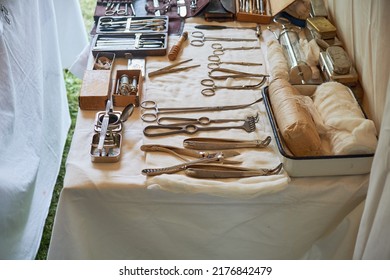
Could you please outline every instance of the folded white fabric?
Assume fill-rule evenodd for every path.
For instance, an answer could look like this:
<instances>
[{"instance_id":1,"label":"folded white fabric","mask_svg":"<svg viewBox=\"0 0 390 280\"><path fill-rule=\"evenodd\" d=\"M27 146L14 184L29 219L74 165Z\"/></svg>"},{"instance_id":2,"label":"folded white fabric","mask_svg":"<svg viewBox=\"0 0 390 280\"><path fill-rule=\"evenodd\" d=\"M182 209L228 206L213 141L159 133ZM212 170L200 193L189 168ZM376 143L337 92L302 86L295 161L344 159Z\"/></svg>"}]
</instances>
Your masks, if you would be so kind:
<instances>
[{"instance_id":1,"label":"folded white fabric","mask_svg":"<svg viewBox=\"0 0 390 280\"><path fill-rule=\"evenodd\" d=\"M326 135L329 139L333 154L339 155L344 154L365 154L374 153L377 145L377 134L374 122L366 118L360 107L349 88L344 85L337 82L328 82L318 86L312 97L315 106L323 121L324 125L328 127Z\"/></svg>"},{"instance_id":2,"label":"folded white fabric","mask_svg":"<svg viewBox=\"0 0 390 280\"><path fill-rule=\"evenodd\" d=\"M150 78L146 77L144 100L151 99L157 102L159 107L185 107L216 106L248 104L261 97L261 89L251 90L237 90L217 89L214 96L208 97L201 94L202 87L201 80L208 78L208 57L213 54L212 43L221 43L223 48L242 47L260 47L260 43L253 30L225 29L223 33L218 30L203 30L206 37L247 38L252 38L256 40L250 42L206 41L203 47L195 47L190 45L192 31L198 30L194 28L196 24L204 24L203 20L194 18L187 21L184 30L189 32L189 39L183 44L183 48L174 62L169 62L166 57L147 57L147 73L186 59L194 59L180 66L200 64L202 66L185 71L167 74ZM289 181L288 175L284 171L279 175L252 177L251 178L207 180L187 177L184 172L147 177L147 186L175 192L203 193L221 196L247 198L284 189ZM190 117L197 117L206 116L212 119L231 118L242 118L259 114L259 121L255 132L249 133L241 129L228 129L215 131L199 132L193 135L184 134L156 137L143 137L144 144L159 144L183 147L183 139L191 137L231 138L241 140L248 140L263 139L272 134L266 115L264 104L260 102L244 109L236 110L163 115L161 116ZM259 66L246 66L229 64L226 62L249 62L266 63L261 49L251 49L249 50L225 50L224 54L219 56L221 61L221 67L253 73L266 73L265 65ZM237 166L252 168L275 168L280 162L274 151L274 140L269 147L262 149L239 149L240 155L229 159L243 161ZM146 168L166 167L181 163L181 160L166 153L148 152L146 156ZM215 80L216 85L231 85L254 84L259 82L259 78L245 78L242 79ZM243 121L219 124L214 122L208 126L235 125L241 125ZM174 37L169 40L170 46L174 44L178 37ZM154 123L143 123L144 127Z\"/></svg>"}]
</instances>

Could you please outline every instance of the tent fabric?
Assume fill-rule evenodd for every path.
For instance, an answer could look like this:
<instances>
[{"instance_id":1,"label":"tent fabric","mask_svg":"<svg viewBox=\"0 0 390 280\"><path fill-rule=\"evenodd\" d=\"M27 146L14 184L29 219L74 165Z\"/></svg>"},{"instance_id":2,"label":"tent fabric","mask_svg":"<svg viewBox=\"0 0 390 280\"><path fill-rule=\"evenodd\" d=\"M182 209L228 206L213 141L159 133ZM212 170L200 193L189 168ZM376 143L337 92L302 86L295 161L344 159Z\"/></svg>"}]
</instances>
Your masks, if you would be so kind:
<instances>
[{"instance_id":1,"label":"tent fabric","mask_svg":"<svg viewBox=\"0 0 390 280\"><path fill-rule=\"evenodd\" d=\"M376 124L379 134L379 141L372 167L368 191L359 229L353 259L390 259L390 226L388 222L390 217L390 182L389 163L390 155L389 151L390 135L390 63L390 53L388 49L390 42L387 29L390 23L390 18L387 14L390 10L390 2L385 0L376 1L358 0L350 0L344 1L328 0L327 3L331 17L338 29L338 34L345 45L355 64L359 74L359 79L364 90L363 105Z\"/></svg>"},{"instance_id":2,"label":"tent fabric","mask_svg":"<svg viewBox=\"0 0 390 280\"><path fill-rule=\"evenodd\" d=\"M31 0L23 1L1 0L0 25L0 118L1 122L0 147L0 259L34 259L38 250L54 187L61 162L63 149L70 123L67 99L63 76L63 67L71 63L87 42L85 29L80 23L81 14L78 1ZM77 19L69 22L68 18Z\"/></svg>"}]
</instances>

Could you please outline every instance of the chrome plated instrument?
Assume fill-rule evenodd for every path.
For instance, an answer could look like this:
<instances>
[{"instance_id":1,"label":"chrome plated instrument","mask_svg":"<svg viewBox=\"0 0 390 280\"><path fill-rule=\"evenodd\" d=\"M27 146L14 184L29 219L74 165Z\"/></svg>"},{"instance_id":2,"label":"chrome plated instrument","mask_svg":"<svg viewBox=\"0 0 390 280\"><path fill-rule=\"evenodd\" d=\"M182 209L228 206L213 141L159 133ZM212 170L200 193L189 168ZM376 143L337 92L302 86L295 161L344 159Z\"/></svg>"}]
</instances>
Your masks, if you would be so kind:
<instances>
[{"instance_id":1,"label":"chrome plated instrument","mask_svg":"<svg viewBox=\"0 0 390 280\"><path fill-rule=\"evenodd\" d=\"M210 69L214 69L219 68L221 64L239 65L244 66L260 66L263 64L261 63L246 62L230 61L221 61L219 55L211 55L207 58L211 62L208 64L208 68Z\"/></svg>"},{"instance_id":2,"label":"chrome plated instrument","mask_svg":"<svg viewBox=\"0 0 390 280\"><path fill-rule=\"evenodd\" d=\"M183 145L185 148L199 150L216 150L227 149L250 148L264 148L268 146L271 141L271 137L267 136L265 139L261 140L260 139L254 140L243 140L223 138L212 138L198 137L188 138L183 141Z\"/></svg>"},{"instance_id":3,"label":"chrome plated instrument","mask_svg":"<svg viewBox=\"0 0 390 280\"><path fill-rule=\"evenodd\" d=\"M221 43L213 43L212 46L213 50L214 48L213 54L216 55L222 55L226 52L224 51L239 50L247 50L260 49L262 48L258 46L246 47L240 46L242 47L230 47L224 48Z\"/></svg>"},{"instance_id":4,"label":"chrome plated instrument","mask_svg":"<svg viewBox=\"0 0 390 280\"><path fill-rule=\"evenodd\" d=\"M246 119L239 118L231 119L233 118L215 119L211 119L207 117L203 116L204 117L196 118L191 118L171 117L162 117L157 120L157 123L161 125L171 125L176 126L192 124L208 125L212 123L225 123L230 122L245 121ZM255 116L253 116L257 121L259 117L258 114Z\"/></svg>"},{"instance_id":5,"label":"chrome plated instrument","mask_svg":"<svg viewBox=\"0 0 390 280\"><path fill-rule=\"evenodd\" d=\"M228 129L240 129L244 130L249 133L256 131L256 123L258 120L253 117L248 117L242 125L232 126L207 126L205 127L192 124L182 126L162 125L150 125L145 127L143 131L144 135L148 137L167 136L167 135L180 134L184 133L185 134L194 134L200 131L212 131Z\"/></svg>"},{"instance_id":6,"label":"chrome plated instrument","mask_svg":"<svg viewBox=\"0 0 390 280\"><path fill-rule=\"evenodd\" d=\"M255 84L228 86L216 86L214 80L210 79L205 79L201 80L201 84L207 88L202 89L201 91L202 95L207 96L211 96L215 95L216 90L222 89L237 90L251 90L259 88L265 83L265 77L263 77L260 82Z\"/></svg>"},{"instance_id":7,"label":"chrome plated instrument","mask_svg":"<svg viewBox=\"0 0 390 280\"><path fill-rule=\"evenodd\" d=\"M218 152L218 153L202 158L195 160L168 167L162 168L151 168L143 169L142 172L143 175L151 176L154 175L169 174L178 172L184 170L190 166L196 164L214 162L221 162L221 164L224 160L224 153L222 152Z\"/></svg>"},{"instance_id":8,"label":"chrome plated instrument","mask_svg":"<svg viewBox=\"0 0 390 280\"><path fill-rule=\"evenodd\" d=\"M187 59L189 60L185 60L162 68L148 73L148 77L154 77L154 76L166 74L170 73L179 72L201 66L198 64L199 65L194 65L183 67L174 68L177 66L187 62L192 61L192 59Z\"/></svg>"},{"instance_id":9,"label":"chrome plated instrument","mask_svg":"<svg viewBox=\"0 0 390 280\"><path fill-rule=\"evenodd\" d=\"M99 135L98 150L100 155L104 154L103 153L104 143L108 129L109 121L109 115L111 110L112 112L112 105L111 100L107 100L105 113L103 118L101 126Z\"/></svg>"},{"instance_id":10,"label":"chrome plated instrument","mask_svg":"<svg viewBox=\"0 0 390 280\"><path fill-rule=\"evenodd\" d=\"M185 175L196 178L210 178L214 179L221 178L241 178L259 176L266 176L275 175L279 174L282 168L282 163L281 163L274 168L270 169L266 168L258 169L253 169L222 164L221 165L209 164L205 165L201 164L195 164L188 166L185 170Z\"/></svg>"},{"instance_id":11,"label":"chrome plated instrument","mask_svg":"<svg viewBox=\"0 0 390 280\"><path fill-rule=\"evenodd\" d=\"M194 39L190 41L190 43L192 46L196 46L198 47L203 46L205 41L228 41L232 42L233 41L237 42L250 41L257 41L256 39L240 38L220 37L206 37L203 32L199 31L193 31L191 34Z\"/></svg>"},{"instance_id":12,"label":"chrome plated instrument","mask_svg":"<svg viewBox=\"0 0 390 280\"><path fill-rule=\"evenodd\" d=\"M200 112L220 111L231 110L241 109L245 108L262 101L263 99L262 97L252 102L247 104L237 105L212 106L194 107L168 107L164 108L159 107L155 101L151 100L146 100L140 103L140 106L142 109L141 119L146 122L153 122L157 120L159 115L163 114L176 113Z\"/></svg>"},{"instance_id":13,"label":"chrome plated instrument","mask_svg":"<svg viewBox=\"0 0 390 280\"><path fill-rule=\"evenodd\" d=\"M167 145L153 144L149 144L147 145L143 145L140 147L141 151L148 152L164 152L172 155L184 161L191 161L186 157L199 158L203 158L212 157L217 155L217 152L197 151L189 149L172 146ZM226 158L233 157L239 155L240 155L240 153L236 151L224 151L224 157ZM241 163L241 161L228 161L231 163Z\"/></svg>"},{"instance_id":14,"label":"chrome plated instrument","mask_svg":"<svg viewBox=\"0 0 390 280\"><path fill-rule=\"evenodd\" d=\"M212 79L220 80L224 80L230 78L245 78L258 77L262 78L262 82L264 83L266 78L270 76L269 75L254 73L244 72L226 68L217 68L209 71L208 76ZM226 75L221 75L216 73L221 73L225 74L226 72Z\"/></svg>"}]
</instances>

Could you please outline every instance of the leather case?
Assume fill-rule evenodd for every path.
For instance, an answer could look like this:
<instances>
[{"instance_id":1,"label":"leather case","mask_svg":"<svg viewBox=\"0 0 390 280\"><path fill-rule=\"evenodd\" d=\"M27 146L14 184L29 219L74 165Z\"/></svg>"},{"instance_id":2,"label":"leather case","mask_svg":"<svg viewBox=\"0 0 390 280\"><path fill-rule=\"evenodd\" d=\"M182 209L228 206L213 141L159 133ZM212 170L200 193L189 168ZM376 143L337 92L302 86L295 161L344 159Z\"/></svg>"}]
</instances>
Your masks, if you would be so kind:
<instances>
[{"instance_id":1,"label":"leather case","mask_svg":"<svg viewBox=\"0 0 390 280\"><path fill-rule=\"evenodd\" d=\"M229 21L233 21L235 17L235 5L234 0L211 0L209 4L207 6L204 11L204 17L206 21L217 21L222 22Z\"/></svg>"}]
</instances>

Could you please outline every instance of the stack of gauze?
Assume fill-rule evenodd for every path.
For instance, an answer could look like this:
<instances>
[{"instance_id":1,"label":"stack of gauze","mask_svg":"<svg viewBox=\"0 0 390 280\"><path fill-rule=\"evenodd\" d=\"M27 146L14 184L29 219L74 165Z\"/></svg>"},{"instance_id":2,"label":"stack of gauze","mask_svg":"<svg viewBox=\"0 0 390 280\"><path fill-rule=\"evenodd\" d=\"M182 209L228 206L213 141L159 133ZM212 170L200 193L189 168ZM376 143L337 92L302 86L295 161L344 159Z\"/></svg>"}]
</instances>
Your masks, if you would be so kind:
<instances>
[{"instance_id":1,"label":"stack of gauze","mask_svg":"<svg viewBox=\"0 0 390 280\"><path fill-rule=\"evenodd\" d=\"M321 118L326 129L325 134L330 143L331 153L336 155L355 154L367 154L374 153L377 145L377 133L374 122L366 118L361 108L350 89L346 86L337 82L327 82L318 86L312 98L317 111Z\"/></svg>"}]
</instances>

